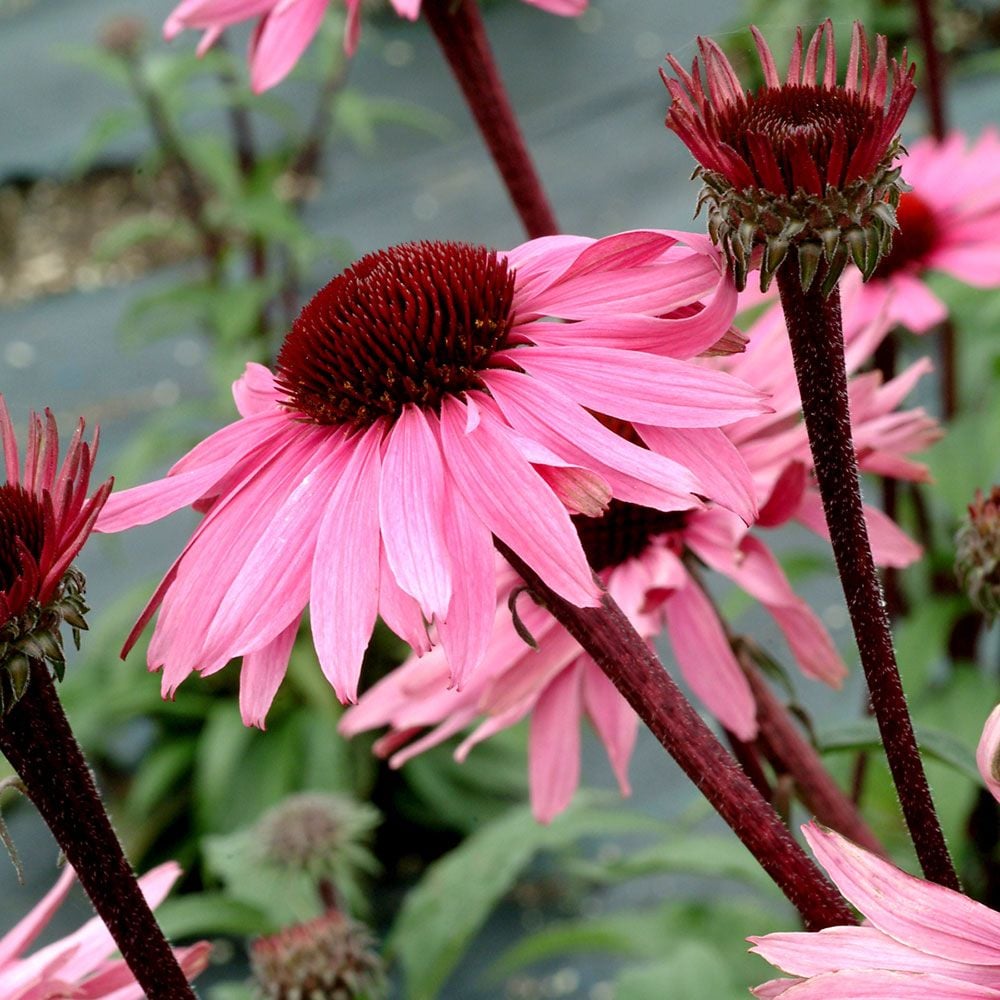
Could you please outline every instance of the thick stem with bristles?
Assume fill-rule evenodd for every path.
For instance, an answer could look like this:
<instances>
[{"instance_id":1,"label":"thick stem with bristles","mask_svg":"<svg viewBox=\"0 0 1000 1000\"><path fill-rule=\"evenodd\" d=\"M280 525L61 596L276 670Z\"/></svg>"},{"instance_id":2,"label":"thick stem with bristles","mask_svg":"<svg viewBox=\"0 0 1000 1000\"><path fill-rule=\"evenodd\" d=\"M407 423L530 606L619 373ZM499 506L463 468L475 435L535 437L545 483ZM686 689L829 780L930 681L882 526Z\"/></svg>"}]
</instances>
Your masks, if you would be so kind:
<instances>
[{"instance_id":1,"label":"thick stem with bristles","mask_svg":"<svg viewBox=\"0 0 1000 1000\"><path fill-rule=\"evenodd\" d=\"M34 805L45 820L143 991L150 1000L192 1000L196 997L143 896L135 876L105 812L90 771L70 727L45 664L35 661L31 667L30 681L21 699L0 719L0 750L21 778Z\"/></svg>"},{"instance_id":2,"label":"thick stem with bristles","mask_svg":"<svg viewBox=\"0 0 1000 1000\"><path fill-rule=\"evenodd\" d=\"M802 288L798 262L791 254L777 271L779 290L789 336L813 460L839 574L890 769L921 867L927 879L958 890L959 884L936 813L912 725L894 653L888 616L871 552L861 498L855 450L852 436L839 293L837 287L825 298L822 292L823 266L806 292Z\"/></svg>"},{"instance_id":3,"label":"thick stem with bristles","mask_svg":"<svg viewBox=\"0 0 1000 1000\"><path fill-rule=\"evenodd\" d=\"M534 238L558 233L559 228L518 125L516 117L495 63L478 8L474 0L424 0L422 10L436 37L484 139L529 237Z\"/></svg>"},{"instance_id":4,"label":"thick stem with bristles","mask_svg":"<svg viewBox=\"0 0 1000 1000\"><path fill-rule=\"evenodd\" d=\"M835 830L865 849L884 856L885 850L850 799L839 787L823 764L816 750L802 734L787 711L761 675L744 647L738 650L739 660L750 685L757 706L758 742L764 755L774 767L793 779L798 797L809 811L823 824Z\"/></svg>"},{"instance_id":5,"label":"thick stem with bristles","mask_svg":"<svg viewBox=\"0 0 1000 1000\"><path fill-rule=\"evenodd\" d=\"M852 912L828 880L803 851L773 809L687 701L653 653L609 595L605 593L599 608L577 608L554 593L534 571L501 542L496 543L500 552L520 575L534 597L559 621L609 677L624 698L799 911L809 929L856 923Z\"/></svg>"}]
</instances>

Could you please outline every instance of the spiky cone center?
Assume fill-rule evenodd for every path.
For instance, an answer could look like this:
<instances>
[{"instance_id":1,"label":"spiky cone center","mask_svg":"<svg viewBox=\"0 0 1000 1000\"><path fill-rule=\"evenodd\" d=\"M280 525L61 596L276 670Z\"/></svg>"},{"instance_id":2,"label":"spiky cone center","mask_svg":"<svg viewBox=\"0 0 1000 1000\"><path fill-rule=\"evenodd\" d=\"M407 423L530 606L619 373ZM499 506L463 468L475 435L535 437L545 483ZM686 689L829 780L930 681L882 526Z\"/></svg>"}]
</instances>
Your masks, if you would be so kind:
<instances>
[{"instance_id":1,"label":"spiky cone center","mask_svg":"<svg viewBox=\"0 0 1000 1000\"><path fill-rule=\"evenodd\" d=\"M956 537L956 574L960 584L969 597L972 604L990 620L1000 616L1000 486L994 486L987 498L978 490L974 502L969 505L967 517L961 526Z\"/></svg>"},{"instance_id":2,"label":"spiky cone center","mask_svg":"<svg viewBox=\"0 0 1000 1000\"><path fill-rule=\"evenodd\" d=\"M372 936L366 927L341 913L327 913L313 920L284 929L276 934L256 939L251 946L251 966L258 985L258 995L266 1000L378 1000L385 995L385 981L382 961L375 949Z\"/></svg>"},{"instance_id":3,"label":"spiky cone center","mask_svg":"<svg viewBox=\"0 0 1000 1000\"><path fill-rule=\"evenodd\" d=\"M419 242L397 246L366 255L320 290L298 316L279 353L277 381L287 395L288 405L311 422L364 429L380 418L396 419L408 403L437 412L446 396L482 388L481 373L508 344L513 317L514 274L503 257L488 248L448 242Z\"/></svg>"},{"instance_id":4,"label":"spiky cone center","mask_svg":"<svg viewBox=\"0 0 1000 1000\"><path fill-rule=\"evenodd\" d=\"M808 288L825 257L826 292L833 288L849 258L870 278L881 256L888 252L895 221L894 211L903 188L892 162L900 149L897 132L915 89L904 51L901 62L887 59L885 39L879 36L874 64L861 25L855 24L846 83L838 85L832 23L828 19L814 34L805 53L800 28L784 82L780 81L772 53L757 30L752 28L766 83L754 94L744 90L722 50L711 40L699 39L701 62L696 58L690 74L669 56L676 78L663 77L673 99L666 121L693 153L705 184L698 203L709 207L709 232L726 253L739 288L745 287L748 270L760 259L762 288L766 290L783 259L793 250L798 256L803 287ZM820 74L820 51L825 39L825 57Z\"/></svg>"},{"instance_id":5,"label":"spiky cone center","mask_svg":"<svg viewBox=\"0 0 1000 1000\"><path fill-rule=\"evenodd\" d=\"M79 629L86 628L83 577L74 567L69 568L44 605L37 598L40 585L40 564L44 549L47 520L45 507L38 497L17 483L0 484L0 714L6 713L26 691L32 660L49 662L61 679L64 663L61 630L64 621L70 624L77 639Z\"/></svg>"},{"instance_id":6,"label":"spiky cone center","mask_svg":"<svg viewBox=\"0 0 1000 1000\"><path fill-rule=\"evenodd\" d=\"M573 521L590 565L597 572L622 564L641 555L655 539L661 538L679 554L683 548L682 534L688 516L684 511L665 512L618 500L612 500L604 514L599 517L574 516Z\"/></svg>"}]
</instances>

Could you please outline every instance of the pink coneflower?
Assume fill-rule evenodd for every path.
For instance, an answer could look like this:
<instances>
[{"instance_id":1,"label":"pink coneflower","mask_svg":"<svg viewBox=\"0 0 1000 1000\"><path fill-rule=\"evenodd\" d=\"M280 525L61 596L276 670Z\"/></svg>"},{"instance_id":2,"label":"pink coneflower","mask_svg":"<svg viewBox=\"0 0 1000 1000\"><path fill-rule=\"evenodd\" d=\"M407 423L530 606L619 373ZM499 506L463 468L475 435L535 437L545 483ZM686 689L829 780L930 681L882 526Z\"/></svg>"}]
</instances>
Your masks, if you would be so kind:
<instances>
[{"instance_id":1,"label":"pink coneflower","mask_svg":"<svg viewBox=\"0 0 1000 1000\"><path fill-rule=\"evenodd\" d=\"M745 90L721 48L712 39L698 38L701 66L696 56L689 74L672 55L667 60L676 77L662 76L673 100L665 121L692 152L705 185L701 200L709 206L709 229L730 257L739 287L744 285L754 249L762 246L761 281L764 288L791 249L797 254L803 286L808 288L824 257L827 263L823 287L832 289L850 254L869 275L892 233L900 172L891 165L898 151L898 131L915 90L905 51L900 61L887 58L886 39L879 35L874 63L860 22L854 25L846 82L839 85L832 21L825 20L805 48L799 28L784 82L779 76L773 54L757 29L751 26L765 81L755 95ZM825 38L825 57L819 55Z\"/></svg>"},{"instance_id":2,"label":"pink coneflower","mask_svg":"<svg viewBox=\"0 0 1000 1000\"><path fill-rule=\"evenodd\" d=\"M23 470L14 429L4 401L0 395L0 429L7 479L0 487L0 711L18 699L27 680L29 659L47 660L60 672L63 665L60 626L65 620L74 630L84 628L83 578L71 565L90 533L100 511L111 490L112 480L103 483L90 498L86 497L97 446L97 435L90 445L82 440L84 422L80 422L60 466L58 432L53 414L46 409L44 420L32 413Z\"/></svg>"},{"instance_id":3,"label":"pink coneflower","mask_svg":"<svg viewBox=\"0 0 1000 1000\"><path fill-rule=\"evenodd\" d=\"M833 832L812 823L802 829L818 861L842 893L867 919L863 926L834 926L815 933L776 933L750 939L756 953L795 978L773 979L752 991L759 998L793 1000L993 1000L1000 997L1000 914L956 891L915 878Z\"/></svg>"},{"instance_id":4,"label":"pink coneflower","mask_svg":"<svg viewBox=\"0 0 1000 1000\"><path fill-rule=\"evenodd\" d=\"M531 801L536 818L547 822L568 805L579 781L580 720L587 715L604 744L623 795L629 792L627 769L636 732L637 717L598 667L549 613L525 600L518 602L519 618L538 648L529 647L511 621L506 598L522 584L505 564L499 569L499 598L493 635L481 668L460 691L452 690L444 651L414 657L368 691L344 717L340 729L349 735L388 724L390 731L375 747L395 767L482 719L455 752L461 761L475 744L531 714L529 756ZM691 568L693 559L728 577L769 610L805 675L838 686L846 671L822 623L793 589L760 535L729 511L719 508L664 513L617 500L601 518L575 518L588 560L641 636L652 639L665 630L681 671L690 688L722 724L742 740L753 740L757 729L754 698L721 622ZM773 394L776 413L739 422L726 429L751 470L761 506L761 526L775 527L794 517L825 535L819 499L811 480L811 460L780 312L765 314L749 332L747 353L716 361ZM894 412L927 365L920 362L885 386L877 372L858 376L851 386L861 464L885 475L924 480L928 471L906 455L937 439L937 425L921 411ZM867 511L877 554L887 565L908 565L921 550L877 510ZM856 340L869 353L888 329L883 321Z\"/></svg>"},{"instance_id":5,"label":"pink coneflower","mask_svg":"<svg viewBox=\"0 0 1000 1000\"><path fill-rule=\"evenodd\" d=\"M894 234L891 252L880 262L871 279L861 287L856 314L861 322L886 309L890 320L920 334L946 319L947 308L922 280L928 272L941 271L967 284L985 288L1000 286L1000 138L994 129L988 129L971 145L962 133L953 133L941 142L927 136L911 144L903 166L903 178L912 189L902 194L897 209L899 228ZM845 283L861 285L859 273L845 274Z\"/></svg>"},{"instance_id":6,"label":"pink coneflower","mask_svg":"<svg viewBox=\"0 0 1000 1000\"><path fill-rule=\"evenodd\" d=\"M596 240L561 236L532 241L505 254L462 244L417 242L367 255L324 287L303 310L281 348L276 374L253 364L233 388L242 419L209 437L173 467L166 479L112 496L98 526L109 532L152 521L191 503L207 515L155 593L126 644L126 651L157 608L161 610L147 659L152 670L161 667L167 695L193 670L211 674L242 654L241 701L245 721L261 723L282 677L304 605L311 603L313 637L323 670L342 700L355 700L360 664L377 614L415 649L428 649L428 622L449 656L456 684L481 660L491 631L495 602L493 535L531 565L554 591L577 606L596 606L599 593L568 513L600 514L611 495L667 512L701 506L698 497L720 494L748 520L755 511L745 468L718 427L765 410L756 391L731 376L683 361L727 336L736 297L723 275L721 259L702 237L689 249L666 233L643 231ZM609 430L593 413L633 423L638 436L670 434L668 443L650 450ZM659 355L634 348L656 338Z\"/></svg>"},{"instance_id":7,"label":"pink coneflower","mask_svg":"<svg viewBox=\"0 0 1000 1000\"><path fill-rule=\"evenodd\" d=\"M26 957L22 954L43 930L68 893L75 878L74 870L67 866L54 886L29 914L0 938L0 994L7 1000L56 1000L60 998L84 998L88 1000L141 1000L145 995L123 960L111 958L117 947L103 922L96 916L72 934L50 944ZM151 908L160 905L181 872L176 863L169 862L152 870L138 881ZM207 966L210 948L207 941L175 951L177 959L188 980L196 978Z\"/></svg>"},{"instance_id":8,"label":"pink coneflower","mask_svg":"<svg viewBox=\"0 0 1000 1000\"><path fill-rule=\"evenodd\" d=\"M288 75L318 31L330 0L181 0L164 23L164 36L169 42L186 28L203 29L204 34L198 48L199 56L208 50L228 26L253 18L258 18L250 43L251 86L258 93L273 87ZM346 0L347 18L344 40L345 53L353 56L359 40L362 0ZM587 0L524 0L535 6L557 15L576 16L586 9ZM390 0L396 13L412 21L419 17L422 0Z\"/></svg>"}]
</instances>

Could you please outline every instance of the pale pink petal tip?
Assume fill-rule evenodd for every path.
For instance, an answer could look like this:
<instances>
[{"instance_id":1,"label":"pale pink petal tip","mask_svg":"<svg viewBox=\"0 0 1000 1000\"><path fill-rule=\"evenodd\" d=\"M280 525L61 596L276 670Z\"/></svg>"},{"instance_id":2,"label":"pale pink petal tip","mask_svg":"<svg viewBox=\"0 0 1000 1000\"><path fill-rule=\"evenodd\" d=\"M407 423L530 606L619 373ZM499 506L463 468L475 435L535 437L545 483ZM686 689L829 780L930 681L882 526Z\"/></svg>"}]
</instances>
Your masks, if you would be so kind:
<instances>
[{"instance_id":1,"label":"pale pink petal tip","mask_svg":"<svg viewBox=\"0 0 1000 1000\"><path fill-rule=\"evenodd\" d=\"M977 763L984 782L994 798L1000 801L1000 704L991 713L985 724L977 750Z\"/></svg>"}]
</instances>

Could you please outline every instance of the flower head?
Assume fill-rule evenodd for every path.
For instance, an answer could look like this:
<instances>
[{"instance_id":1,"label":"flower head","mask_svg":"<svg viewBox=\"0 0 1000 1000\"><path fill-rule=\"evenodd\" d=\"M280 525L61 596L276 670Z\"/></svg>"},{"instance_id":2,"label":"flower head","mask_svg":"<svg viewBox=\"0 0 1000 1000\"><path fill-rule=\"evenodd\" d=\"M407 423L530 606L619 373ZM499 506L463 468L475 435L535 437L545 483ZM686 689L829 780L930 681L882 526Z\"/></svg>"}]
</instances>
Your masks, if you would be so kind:
<instances>
[{"instance_id":1,"label":"flower head","mask_svg":"<svg viewBox=\"0 0 1000 1000\"><path fill-rule=\"evenodd\" d=\"M978 489L973 503L968 506L968 515L961 526L956 537L956 573L962 587L967 593L973 605L990 620L1000 614L1000 486L994 486L987 498Z\"/></svg>"},{"instance_id":2,"label":"flower head","mask_svg":"<svg viewBox=\"0 0 1000 1000\"><path fill-rule=\"evenodd\" d=\"M803 286L808 288L825 258L824 288L832 289L850 256L868 277L889 247L899 195L899 169L891 165L899 150L898 130L915 91L912 65L908 66L905 49L899 62L888 59L885 38L878 36L874 63L860 22L854 25L846 83L838 84L832 21L828 19L816 30L806 48L799 28L784 82L780 79L773 55L757 29L751 27L764 75L764 84L754 95L744 90L722 49L711 39L699 38L701 64L696 56L690 74L670 55L667 60L676 77L662 76L673 100L665 121L695 156L704 186L700 201L709 205L709 232L727 250L739 287L743 287L755 248L762 247L761 284L764 289L789 250L797 252ZM820 50L825 39L825 52L821 67Z\"/></svg>"},{"instance_id":3,"label":"flower head","mask_svg":"<svg viewBox=\"0 0 1000 1000\"><path fill-rule=\"evenodd\" d=\"M757 997L787 1000L860 1000L868 998L992 1000L1000 996L1000 914L951 889L920 880L860 848L834 832L812 823L802 827L813 853L841 892L867 918L863 926L834 926L815 933L798 932L770 934L749 939L755 946L750 949L795 978L780 978L763 984L753 991Z\"/></svg>"},{"instance_id":4,"label":"flower head","mask_svg":"<svg viewBox=\"0 0 1000 1000\"><path fill-rule=\"evenodd\" d=\"M461 691L450 688L448 665L441 650L412 658L364 694L342 719L341 730L349 735L388 724L390 730L374 747L395 767L479 721L455 752L460 761L480 742L530 714L529 760L531 801L536 818L547 822L568 805L579 781L580 719L587 716L604 744L623 795L629 792L627 769L636 733L637 717L597 665L550 614L517 596L522 583L505 563L498 571L498 603L493 633L483 664ZM753 740L757 729L755 701L723 626L702 586L699 565L719 572L756 599L771 614L804 674L836 687L847 671L822 623L792 587L759 533L723 507L664 512L635 503L613 501L603 516L573 518L589 562L641 636L651 640L665 630L684 680L715 717L740 739ZM774 527L794 518L821 533L826 530L820 502L811 478L811 459L781 313L769 312L750 329L747 353L705 363L728 368L771 393L776 412L736 423L725 429L725 447L736 448L748 464L761 511L755 527ZM861 465L886 475L923 479L927 470L906 455L937 438L937 426L921 411L894 412L927 365L919 363L885 386L876 372L855 377L850 388ZM883 514L867 511L879 562L906 566L921 551ZM888 330L883 321L857 337L851 352L852 366L861 362ZM716 497L740 489L737 480L711 483ZM666 446L672 431L645 432L648 444ZM521 627L516 629L506 605L515 598ZM716 440L712 453L724 453Z\"/></svg>"},{"instance_id":5,"label":"flower head","mask_svg":"<svg viewBox=\"0 0 1000 1000\"><path fill-rule=\"evenodd\" d=\"M79 424L60 467L58 460L59 444L56 422L48 409L44 420L31 414L26 454L22 471L15 432L5 404L0 395L0 431L7 477L0 487L0 711L6 710L19 698L27 681L29 659L48 660L59 673L64 665L60 627L65 620L76 631L85 628L84 578L71 564L83 546L112 487L111 479L104 483L88 498L89 479L97 449L97 437L89 444L83 441L83 421Z\"/></svg>"},{"instance_id":6,"label":"flower head","mask_svg":"<svg viewBox=\"0 0 1000 1000\"><path fill-rule=\"evenodd\" d=\"M368 255L330 283L303 309L280 352L277 375L252 364L233 389L242 418L209 438L176 464L164 480L111 496L98 528L109 532L151 521L191 503L207 515L158 589L125 647L160 608L149 652L150 669L164 667L163 688L169 694L193 670L210 673L243 654L241 700L245 721L261 723L284 673L301 614L310 601L313 637L322 668L342 699L354 701L362 658L377 614L416 649L427 650L432 637L444 645L457 685L482 658L491 632L495 602L493 535L511 547L560 595L579 606L595 606L599 594L569 513L599 514L611 495L666 511L700 507L718 483L747 475L732 449L711 450L724 439L718 426L764 411L759 392L731 376L684 361L727 337L736 299L717 254L703 237L684 247L670 234L640 231L597 240L558 236L529 242L507 253L449 243L410 244ZM631 422L637 440L620 437L595 415ZM751 493L728 490L746 519L755 512ZM673 435L665 445L640 443L667 427Z\"/></svg>"},{"instance_id":7,"label":"flower head","mask_svg":"<svg viewBox=\"0 0 1000 1000\"><path fill-rule=\"evenodd\" d=\"M386 982L382 960L376 950L373 937L364 925L344 914L335 911L326 913L310 921L286 928L273 935L256 939L251 946L251 965L262 997L266 1000L296 1000L307 997L311 1000L379 1000L386 995Z\"/></svg>"},{"instance_id":8,"label":"flower head","mask_svg":"<svg viewBox=\"0 0 1000 1000\"><path fill-rule=\"evenodd\" d=\"M7 1000L57 1000L61 998L87 998L91 1000L140 1000L145 995L123 960L111 958L117 949L110 933L100 919L95 917L73 934L54 942L26 957L21 956L48 923L52 915L67 896L76 874L67 866L55 885L27 916L0 938L0 994ZM164 898L180 874L180 867L171 862L154 869L138 880L148 904L155 908ZM193 946L176 950L177 959L188 979L193 980L207 966L210 946L206 941Z\"/></svg>"},{"instance_id":9,"label":"flower head","mask_svg":"<svg viewBox=\"0 0 1000 1000\"><path fill-rule=\"evenodd\" d=\"M962 133L954 132L941 141L926 136L909 145L902 175L909 189L902 194L896 210L898 227L893 236L892 248L860 290L856 314L861 321L870 319L885 309L891 321L921 334L946 318L947 308L926 283L927 272L941 271L964 283L985 288L1000 286L1000 138L995 129L988 129L972 143ZM856 271L845 273L845 285L862 284Z\"/></svg>"},{"instance_id":10,"label":"flower head","mask_svg":"<svg viewBox=\"0 0 1000 1000\"><path fill-rule=\"evenodd\" d=\"M251 84L255 92L260 93L278 84L292 70L319 29L331 0L181 0L164 23L164 37L169 41L188 28L201 29L204 33L198 48L199 56L211 48L228 26L253 18L258 18L250 43ZM353 56L358 44L363 0L346 0L347 18L344 40L345 53ZM555 14L571 16L580 14L587 7L587 0L525 0L535 6ZM422 0L390 0L396 13L412 21L419 17Z\"/></svg>"}]
</instances>

